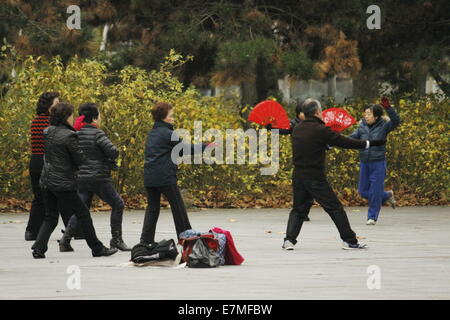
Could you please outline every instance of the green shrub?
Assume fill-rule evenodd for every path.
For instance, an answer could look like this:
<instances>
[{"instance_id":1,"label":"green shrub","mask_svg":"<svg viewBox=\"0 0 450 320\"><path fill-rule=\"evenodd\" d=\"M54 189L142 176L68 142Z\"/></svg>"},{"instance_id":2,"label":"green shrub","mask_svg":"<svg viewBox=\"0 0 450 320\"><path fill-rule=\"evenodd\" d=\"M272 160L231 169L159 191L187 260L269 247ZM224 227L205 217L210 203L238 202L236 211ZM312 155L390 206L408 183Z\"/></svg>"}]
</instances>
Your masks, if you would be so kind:
<instances>
[{"instance_id":1,"label":"green shrub","mask_svg":"<svg viewBox=\"0 0 450 320\"><path fill-rule=\"evenodd\" d=\"M77 107L84 102L95 102L99 104L102 112L102 127L110 138L120 149L120 169L113 177L119 189L127 198L143 194L143 171L144 145L148 131L152 128L153 122L149 111L155 102L163 100L173 103L175 107L176 127L192 130L195 121L202 121L203 130L214 128L222 130L243 127L237 101L220 98L202 97L192 88L183 91L182 85L170 72L186 60L172 51L159 70L149 72L133 67L127 67L117 73L110 74L103 63L93 60L74 59L65 67L57 57L49 61L30 57L24 60L15 80L7 85L7 93L0 98L0 194L2 198L31 199L31 189L28 175L29 147L29 129L38 96L45 91L56 90L61 92L63 100L69 101ZM402 119L402 125L390 134L387 146L388 176L385 184L400 193L402 204L448 204L450 179L449 142L449 100L429 97L401 99L398 108ZM226 165L220 164L206 165L180 165L179 178L181 186L189 191L197 206L240 207L286 207L291 205L291 146L289 136L280 136L280 169L275 176L262 176L259 170L263 165ZM346 204L365 204L357 193L359 165L357 152L333 148L328 154L329 180ZM359 101L342 106L354 116L360 119L362 106L369 101ZM356 126L343 133L349 134Z\"/></svg>"}]
</instances>

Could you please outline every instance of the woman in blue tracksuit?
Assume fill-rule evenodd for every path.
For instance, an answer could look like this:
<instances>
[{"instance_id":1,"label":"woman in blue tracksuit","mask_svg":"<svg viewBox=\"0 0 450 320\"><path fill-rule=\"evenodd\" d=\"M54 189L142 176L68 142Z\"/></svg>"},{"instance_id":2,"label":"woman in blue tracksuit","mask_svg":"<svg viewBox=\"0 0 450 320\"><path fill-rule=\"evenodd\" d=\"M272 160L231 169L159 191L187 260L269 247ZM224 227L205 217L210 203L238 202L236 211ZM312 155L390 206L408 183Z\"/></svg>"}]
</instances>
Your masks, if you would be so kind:
<instances>
[{"instance_id":1,"label":"woman in blue tracksuit","mask_svg":"<svg viewBox=\"0 0 450 320\"><path fill-rule=\"evenodd\" d=\"M360 151L360 172L358 190L362 197L368 200L369 204L367 225L375 225L378 218L381 207L383 203L388 203L395 209L395 201L393 191L384 191L384 182L386 174L386 150L385 145L381 146L373 147ZM400 125L400 118L397 112L391 106L387 98L383 98L380 106L373 104L365 107L364 116L358 127L349 137L364 140L383 140L387 139L387 134ZM385 109L390 119L390 120L383 119L383 108Z\"/></svg>"}]
</instances>

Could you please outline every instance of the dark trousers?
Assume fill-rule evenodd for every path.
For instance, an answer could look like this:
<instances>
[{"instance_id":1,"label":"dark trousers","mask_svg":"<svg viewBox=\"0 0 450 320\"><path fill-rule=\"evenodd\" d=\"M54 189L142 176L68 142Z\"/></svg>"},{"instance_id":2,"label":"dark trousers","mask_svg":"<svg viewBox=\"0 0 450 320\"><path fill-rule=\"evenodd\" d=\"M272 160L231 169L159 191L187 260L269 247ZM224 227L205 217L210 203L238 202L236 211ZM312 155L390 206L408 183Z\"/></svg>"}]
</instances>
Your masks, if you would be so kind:
<instances>
[{"instance_id":1,"label":"dark trousers","mask_svg":"<svg viewBox=\"0 0 450 320\"><path fill-rule=\"evenodd\" d=\"M25 231L30 231L33 235L37 235L42 224L45 216L45 209L43 197L39 184L40 177L43 166L43 155L32 155L30 160L29 169L33 194L33 198L30 213L28 223Z\"/></svg>"},{"instance_id":2,"label":"dark trousers","mask_svg":"<svg viewBox=\"0 0 450 320\"><path fill-rule=\"evenodd\" d=\"M103 201L112 207L110 220L111 232L113 236L118 233L121 235L124 206L124 202L116 190L112 182L113 181L99 181L90 183L82 182L80 183L78 192L81 199L89 209L91 206L94 195L96 195ZM78 219L76 215L72 215L67 229L69 233L73 234L79 227Z\"/></svg>"},{"instance_id":3,"label":"dark trousers","mask_svg":"<svg viewBox=\"0 0 450 320\"><path fill-rule=\"evenodd\" d=\"M177 185L167 185L169 186L155 187L147 187L146 189L147 193L148 205L146 210L142 232L140 239L142 243L153 243L154 241L156 226L159 217L160 209L160 202L161 194L163 194L169 202L172 212L178 239L180 233L191 228L187 213L181 194Z\"/></svg>"},{"instance_id":4,"label":"dark trousers","mask_svg":"<svg viewBox=\"0 0 450 320\"><path fill-rule=\"evenodd\" d=\"M310 207L310 203L315 199L329 215L335 224L342 240L348 243L355 244L357 243L356 235L351 228L345 210L332 189L327 180L324 178L315 180L293 179L293 190L294 200L293 209L290 213L287 228L285 240L288 240L295 244L303 223L304 218L306 217Z\"/></svg>"},{"instance_id":5,"label":"dark trousers","mask_svg":"<svg viewBox=\"0 0 450 320\"><path fill-rule=\"evenodd\" d=\"M95 254L103 248L103 245L97 237L94 228L89 210L80 198L76 191L59 191L43 190L43 196L46 210L46 214L35 243L32 248L46 252L48 248L48 242L51 235L57 225L59 216L58 209L59 207L63 221L68 222L71 216L75 214L80 222L86 241L88 245Z\"/></svg>"}]
</instances>

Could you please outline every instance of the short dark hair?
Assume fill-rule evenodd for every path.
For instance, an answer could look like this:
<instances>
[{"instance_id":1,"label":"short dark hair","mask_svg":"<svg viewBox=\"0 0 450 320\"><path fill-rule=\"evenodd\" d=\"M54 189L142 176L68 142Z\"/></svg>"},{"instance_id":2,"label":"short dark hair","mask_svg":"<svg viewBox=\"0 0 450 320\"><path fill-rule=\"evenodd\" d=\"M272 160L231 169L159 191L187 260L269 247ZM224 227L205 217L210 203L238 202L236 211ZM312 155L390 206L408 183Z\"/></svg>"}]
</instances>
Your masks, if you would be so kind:
<instances>
[{"instance_id":1,"label":"short dark hair","mask_svg":"<svg viewBox=\"0 0 450 320\"><path fill-rule=\"evenodd\" d=\"M381 105L377 104L369 104L364 107L364 111L367 111L365 110L370 109L375 117L377 118L381 117L384 113L383 107Z\"/></svg>"},{"instance_id":2,"label":"short dark hair","mask_svg":"<svg viewBox=\"0 0 450 320\"><path fill-rule=\"evenodd\" d=\"M79 106L78 112L80 116L83 114L84 118L83 122L88 123L92 123L93 119L98 119L99 113L98 106L94 103L85 103Z\"/></svg>"},{"instance_id":3,"label":"short dark hair","mask_svg":"<svg viewBox=\"0 0 450 320\"><path fill-rule=\"evenodd\" d=\"M317 111L321 109L321 105L319 101L318 100L309 98L310 99L307 99L303 102L302 107L303 112L305 115L305 117L313 117Z\"/></svg>"},{"instance_id":4,"label":"short dark hair","mask_svg":"<svg viewBox=\"0 0 450 320\"><path fill-rule=\"evenodd\" d=\"M74 106L68 103L59 103L51 109L50 116L50 123L51 125L56 126L62 124L67 124L67 119L73 114L74 110Z\"/></svg>"},{"instance_id":5,"label":"short dark hair","mask_svg":"<svg viewBox=\"0 0 450 320\"><path fill-rule=\"evenodd\" d=\"M299 103L299 105L298 103L295 109L296 116L298 119L299 114L303 112L304 114L303 107L303 103Z\"/></svg>"},{"instance_id":6,"label":"short dark hair","mask_svg":"<svg viewBox=\"0 0 450 320\"><path fill-rule=\"evenodd\" d=\"M41 114L48 113L49 111L50 106L52 105L55 98L59 97L59 92L45 92L39 97L36 108L36 114Z\"/></svg>"},{"instance_id":7,"label":"short dark hair","mask_svg":"<svg viewBox=\"0 0 450 320\"><path fill-rule=\"evenodd\" d=\"M162 102L158 102L153 108L151 112L153 117L154 121L161 121L166 118L170 110L174 108L173 107L170 103Z\"/></svg>"}]
</instances>

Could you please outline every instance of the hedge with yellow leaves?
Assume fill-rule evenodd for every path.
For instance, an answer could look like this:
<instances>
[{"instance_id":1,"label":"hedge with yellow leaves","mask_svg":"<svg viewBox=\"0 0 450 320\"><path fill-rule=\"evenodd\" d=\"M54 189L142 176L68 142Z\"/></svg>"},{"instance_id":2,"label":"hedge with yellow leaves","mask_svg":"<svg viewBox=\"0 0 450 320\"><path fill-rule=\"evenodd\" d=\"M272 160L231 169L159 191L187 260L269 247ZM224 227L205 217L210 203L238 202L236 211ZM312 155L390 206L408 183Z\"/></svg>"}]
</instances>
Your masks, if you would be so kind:
<instances>
[{"instance_id":1,"label":"hedge with yellow leaves","mask_svg":"<svg viewBox=\"0 0 450 320\"><path fill-rule=\"evenodd\" d=\"M103 129L120 150L119 169L113 176L117 186L130 206L141 207L146 204L143 200L143 164L145 139L153 124L150 111L156 101L168 101L175 105L176 127L192 130L195 121L202 121L203 130L214 128L222 131L250 126L241 116L239 104L234 100L220 98L202 97L192 87L183 91L182 84L171 74L174 68L184 63L184 58L172 51L158 70L149 72L133 67L127 67L115 74L108 73L106 66L99 61L74 59L65 67L57 57L49 61L39 58L29 57L23 61L14 81L8 85L6 94L0 98L0 196L3 200L12 198L29 200L31 196L28 168L29 156L29 126L34 114L37 98L44 91L61 91L62 99L77 106L85 102L97 102L101 108ZM450 179L449 142L449 117L450 103L448 99L430 96L417 99L404 98L396 107L402 118L402 125L390 134L387 146L388 174L385 185L397 191L401 204L410 205L448 204ZM262 176L259 170L263 165L228 165L222 164L180 165L179 184L187 191L186 200L198 206L217 207L289 207L291 203L291 147L289 136L280 136L280 168L277 174L272 176ZM357 151L341 150L334 147L328 154L329 180L346 205L361 205L366 204L356 192L359 167ZM360 119L362 106L368 101L361 101L342 106L354 116ZM356 126L343 133L349 134Z\"/></svg>"}]
</instances>

